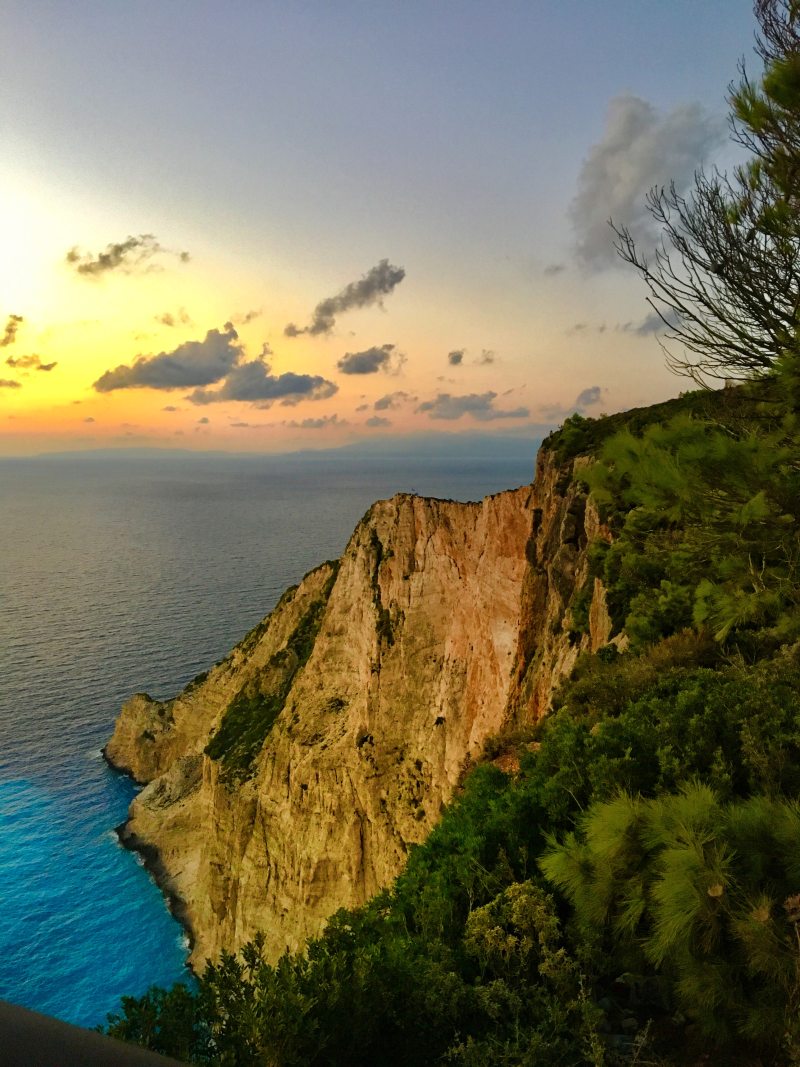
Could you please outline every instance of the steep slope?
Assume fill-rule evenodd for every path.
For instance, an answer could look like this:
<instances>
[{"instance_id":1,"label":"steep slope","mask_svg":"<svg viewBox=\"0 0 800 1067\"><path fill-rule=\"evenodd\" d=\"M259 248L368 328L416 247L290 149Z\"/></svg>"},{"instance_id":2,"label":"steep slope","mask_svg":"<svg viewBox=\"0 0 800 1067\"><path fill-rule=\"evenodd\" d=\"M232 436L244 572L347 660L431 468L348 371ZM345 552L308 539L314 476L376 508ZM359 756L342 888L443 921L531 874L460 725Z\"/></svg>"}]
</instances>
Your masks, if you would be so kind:
<instances>
[{"instance_id":1,"label":"steep slope","mask_svg":"<svg viewBox=\"0 0 800 1067\"><path fill-rule=\"evenodd\" d=\"M479 754L486 739L510 721L527 721L546 712L553 684L573 663L580 647L607 642L609 629L599 582L592 601L589 636L569 632L569 603L587 579L586 542L601 526L571 478L571 464L559 466L552 452L541 452L535 485L465 504L401 495L374 505L357 527L339 564L326 563L285 594L270 616L223 661L174 699L160 704L140 693L125 705L105 754L112 764L149 783L134 801L121 838L143 852L194 937L193 963L237 946L262 929L272 959L316 933L337 908L359 904L391 881L402 867L410 844L423 840L455 788L466 764Z\"/></svg>"}]
</instances>

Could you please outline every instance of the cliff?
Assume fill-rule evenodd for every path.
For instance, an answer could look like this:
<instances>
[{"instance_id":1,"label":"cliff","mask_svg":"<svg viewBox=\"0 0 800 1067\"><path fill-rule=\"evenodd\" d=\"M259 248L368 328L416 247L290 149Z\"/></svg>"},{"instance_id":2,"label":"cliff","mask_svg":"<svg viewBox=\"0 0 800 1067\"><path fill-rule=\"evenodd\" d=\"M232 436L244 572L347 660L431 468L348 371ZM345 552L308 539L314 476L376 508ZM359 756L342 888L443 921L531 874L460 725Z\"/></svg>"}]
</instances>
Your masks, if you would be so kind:
<instances>
[{"instance_id":1,"label":"cliff","mask_svg":"<svg viewBox=\"0 0 800 1067\"><path fill-rule=\"evenodd\" d=\"M572 479L573 461L560 465L551 451L541 450L534 485L466 504L402 495L375 504L358 525L340 561L314 569L225 659L172 700L159 703L140 693L125 704L105 753L109 762L147 784L132 804L121 838L142 851L193 937L192 963L199 964L224 948L234 949L261 929L271 959L320 931L334 910L364 902L400 872L409 848L429 833L469 762L478 757L486 739L506 725L531 721L546 713L554 684L570 669L580 649L607 643L610 629L601 583L588 584L587 540L604 532L596 513ZM590 590L587 635L572 627L570 606L581 589Z\"/></svg>"}]
</instances>

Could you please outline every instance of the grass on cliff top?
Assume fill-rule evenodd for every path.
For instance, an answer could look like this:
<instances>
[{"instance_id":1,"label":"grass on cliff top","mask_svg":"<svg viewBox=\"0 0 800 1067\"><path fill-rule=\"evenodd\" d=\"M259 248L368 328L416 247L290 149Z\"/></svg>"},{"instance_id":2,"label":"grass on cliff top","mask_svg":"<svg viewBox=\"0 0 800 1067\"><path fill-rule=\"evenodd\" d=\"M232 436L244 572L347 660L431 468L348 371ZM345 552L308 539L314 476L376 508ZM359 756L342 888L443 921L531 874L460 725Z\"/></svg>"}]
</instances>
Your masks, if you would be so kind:
<instances>
[{"instance_id":1,"label":"grass on cliff top","mask_svg":"<svg viewBox=\"0 0 800 1067\"><path fill-rule=\"evenodd\" d=\"M319 597L311 602L284 646L272 656L262 676L257 676L245 683L225 710L218 729L208 742L205 751L208 756L222 763L222 779L229 783L245 779L253 773L253 764L283 707L295 678L310 657L339 567L338 561L329 563L332 569ZM248 644L241 647L250 652L266 628L263 623L248 635Z\"/></svg>"}]
</instances>

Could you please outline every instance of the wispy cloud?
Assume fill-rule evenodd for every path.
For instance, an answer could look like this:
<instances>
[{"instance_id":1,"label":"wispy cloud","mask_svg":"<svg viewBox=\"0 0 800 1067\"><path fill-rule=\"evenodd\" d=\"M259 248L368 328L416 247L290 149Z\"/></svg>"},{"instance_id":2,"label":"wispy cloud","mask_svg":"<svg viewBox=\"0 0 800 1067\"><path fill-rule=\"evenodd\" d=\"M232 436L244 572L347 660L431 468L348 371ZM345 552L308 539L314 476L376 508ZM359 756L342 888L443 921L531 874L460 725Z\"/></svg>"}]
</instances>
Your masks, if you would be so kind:
<instances>
[{"instance_id":1,"label":"wispy cloud","mask_svg":"<svg viewBox=\"0 0 800 1067\"><path fill-rule=\"evenodd\" d=\"M597 385L587 387L580 391L571 405L544 405L538 409L538 414L545 422L552 423L560 422L574 413L584 414L587 409L599 403L604 393L604 389Z\"/></svg>"},{"instance_id":2,"label":"wispy cloud","mask_svg":"<svg viewBox=\"0 0 800 1067\"><path fill-rule=\"evenodd\" d=\"M373 407L375 411L379 411L395 409L399 407L404 403L417 399L404 391L396 391L389 394L384 395L374 402Z\"/></svg>"},{"instance_id":3,"label":"wispy cloud","mask_svg":"<svg viewBox=\"0 0 800 1067\"><path fill-rule=\"evenodd\" d=\"M331 332L335 324L337 316L350 310L376 304L381 305L384 297L390 294L405 276L405 269L389 264L388 259L383 259L359 280L348 284L338 293L319 302L314 310L309 326L301 328L290 322L284 329L285 336L294 337L302 334L323 335Z\"/></svg>"},{"instance_id":4,"label":"wispy cloud","mask_svg":"<svg viewBox=\"0 0 800 1067\"><path fill-rule=\"evenodd\" d=\"M53 370L57 365L57 361L43 363L38 355L32 354L19 357L8 357L5 362L10 367L29 370L34 369L38 371L49 372Z\"/></svg>"},{"instance_id":5,"label":"wispy cloud","mask_svg":"<svg viewBox=\"0 0 800 1067\"><path fill-rule=\"evenodd\" d=\"M457 420L468 414L475 420L484 422L507 419L527 418L530 413L528 408L522 407L511 410L502 410L494 408L494 402L498 394L492 391L488 391L482 394L473 394L454 396L448 393L440 393L432 400L424 402L417 407L417 412L426 413L429 418L437 420Z\"/></svg>"},{"instance_id":6,"label":"wispy cloud","mask_svg":"<svg viewBox=\"0 0 800 1067\"><path fill-rule=\"evenodd\" d=\"M336 414L319 417L310 417L299 420L286 421L282 424L290 428L312 430L320 430L332 426L347 425L347 420L340 419Z\"/></svg>"},{"instance_id":7,"label":"wispy cloud","mask_svg":"<svg viewBox=\"0 0 800 1067\"><path fill-rule=\"evenodd\" d=\"M185 308L181 307L178 311L174 313L167 311L155 316L155 321L162 325L169 327L184 326L191 326L193 323Z\"/></svg>"},{"instance_id":8,"label":"wispy cloud","mask_svg":"<svg viewBox=\"0 0 800 1067\"><path fill-rule=\"evenodd\" d=\"M15 389L21 388L21 383L10 379L0 379L0 388L4 388Z\"/></svg>"},{"instance_id":9,"label":"wispy cloud","mask_svg":"<svg viewBox=\"0 0 800 1067\"><path fill-rule=\"evenodd\" d=\"M646 244L654 244L657 230L647 210L645 197L650 188L674 181L679 192L688 188L695 171L725 139L726 125L720 116L710 114L699 104L682 104L663 115L644 99L628 94L611 100L605 131L601 139L590 150L578 177L578 191L570 210L576 235L576 250L579 262L587 269L599 269L618 263L613 234L607 220L628 226L636 239Z\"/></svg>"},{"instance_id":10,"label":"wispy cloud","mask_svg":"<svg viewBox=\"0 0 800 1067\"><path fill-rule=\"evenodd\" d=\"M7 318L2 337L0 337L0 347L7 347L15 342L17 333L24 320L23 316L12 314Z\"/></svg>"},{"instance_id":11,"label":"wispy cloud","mask_svg":"<svg viewBox=\"0 0 800 1067\"><path fill-rule=\"evenodd\" d=\"M191 258L188 252L176 252L163 247L153 234L141 234L137 236L130 235L122 241L111 243L100 253L83 252L75 245L66 253L65 262L81 276L96 279L114 271L126 274L149 271L157 267L152 261L160 255L174 257L185 264Z\"/></svg>"},{"instance_id":12,"label":"wispy cloud","mask_svg":"<svg viewBox=\"0 0 800 1067\"><path fill-rule=\"evenodd\" d=\"M642 337L655 335L669 329L673 329L680 324L680 318L676 311L667 308L663 317L654 310L650 311L641 321L635 322L630 321L616 327L620 331Z\"/></svg>"},{"instance_id":13,"label":"wispy cloud","mask_svg":"<svg viewBox=\"0 0 800 1067\"><path fill-rule=\"evenodd\" d=\"M391 426L392 422L388 418L380 416L371 416L370 418L366 419L364 425L370 428L378 428Z\"/></svg>"}]
</instances>

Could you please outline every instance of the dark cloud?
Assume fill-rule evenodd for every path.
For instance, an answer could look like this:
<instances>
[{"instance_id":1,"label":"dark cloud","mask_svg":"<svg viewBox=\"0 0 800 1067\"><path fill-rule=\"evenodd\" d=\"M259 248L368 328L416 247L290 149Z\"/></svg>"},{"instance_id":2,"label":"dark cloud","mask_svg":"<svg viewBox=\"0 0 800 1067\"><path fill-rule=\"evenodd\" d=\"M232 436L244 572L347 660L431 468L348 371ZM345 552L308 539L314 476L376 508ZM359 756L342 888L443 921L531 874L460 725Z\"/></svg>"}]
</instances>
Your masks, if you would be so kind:
<instances>
[{"instance_id":1,"label":"dark cloud","mask_svg":"<svg viewBox=\"0 0 800 1067\"><path fill-rule=\"evenodd\" d=\"M175 412L179 410L176 406L172 405L168 405L162 408L162 410L166 412Z\"/></svg>"},{"instance_id":2,"label":"dark cloud","mask_svg":"<svg viewBox=\"0 0 800 1067\"><path fill-rule=\"evenodd\" d=\"M198 425L206 425L210 423L210 419L208 417L204 416L197 420Z\"/></svg>"},{"instance_id":3,"label":"dark cloud","mask_svg":"<svg viewBox=\"0 0 800 1067\"><path fill-rule=\"evenodd\" d=\"M357 406L355 410L357 411L355 412L361 412L365 411L369 409L369 404L364 403Z\"/></svg>"},{"instance_id":4,"label":"dark cloud","mask_svg":"<svg viewBox=\"0 0 800 1067\"><path fill-rule=\"evenodd\" d=\"M349 310L375 304L382 305L382 298L390 294L405 276L405 269L389 264L388 259L383 259L366 273L359 281L350 283L337 294L321 301L314 310L310 324L302 329L291 323L287 325L284 332L287 337L294 337L306 333L313 335L329 334L335 325L336 316Z\"/></svg>"},{"instance_id":5,"label":"dark cloud","mask_svg":"<svg viewBox=\"0 0 800 1067\"><path fill-rule=\"evenodd\" d=\"M266 408L279 399L284 404L296 403L304 399L315 400L328 398L339 390L335 384L319 376L289 372L276 376L271 374L269 365L261 360L252 360L235 367L228 374L221 388L215 391L197 389L186 398L196 405L204 405L217 402L238 401L255 403L260 407Z\"/></svg>"},{"instance_id":6,"label":"dark cloud","mask_svg":"<svg viewBox=\"0 0 800 1067\"><path fill-rule=\"evenodd\" d=\"M548 265L544 268L543 273L546 276L555 276L564 271L565 269L565 265L561 263L554 263Z\"/></svg>"},{"instance_id":7,"label":"dark cloud","mask_svg":"<svg viewBox=\"0 0 800 1067\"><path fill-rule=\"evenodd\" d=\"M666 309L663 319L655 310L650 311L643 320L636 322L629 321L617 327L618 330L638 336L651 336L676 327L680 324L680 316L674 310Z\"/></svg>"},{"instance_id":8,"label":"dark cloud","mask_svg":"<svg viewBox=\"0 0 800 1067\"><path fill-rule=\"evenodd\" d=\"M446 393L439 393L435 399L421 403L416 410L428 414L429 418L439 420L456 420L467 414L482 422L513 418L526 418L530 414L528 408L522 407L512 410L496 410L493 405L498 393L491 391L481 394L472 394L456 396Z\"/></svg>"},{"instance_id":9,"label":"dark cloud","mask_svg":"<svg viewBox=\"0 0 800 1067\"><path fill-rule=\"evenodd\" d=\"M386 344L379 346L375 346L360 352L346 353L337 363L337 368L341 373L351 375L363 375L376 373L381 370L388 371L399 368L403 358L397 353L395 344Z\"/></svg>"},{"instance_id":10,"label":"dark cloud","mask_svg":"<svg viewBox=\"0 0 800 1067\"><path fill-rule=\"evenodd\" d=\"M25 369L35 369L39 371L48 372L52 371L57 365L57 361L47 363L43 363L38 355L33 354L15 358L9 357L5 360L6 364L14 368Z\"/></svg>"},{"instance_id":11,"label":"dark cloud","mask_svg":"<svg viewBox=\"0 0 800 1067\"><path fill-rule=\"evenodd\" d=\"M204 340L186 342L169 352L163 352L151 357L139 356L132 365L120 365L115 369L107 371L92 385L97 392L108 392L119 389L147 387L162 390L169 390L194 386L204 386L221 380L235 367L241 358L242 352L235 329L228 323L224 332L214 329L208 331Z\"/></svg>"},{"instance_id":12,"label":"dark cloud","mask_svg":"<svg viewBox=\"0 0 800 1067\"><path fill-rule=\"evenodd\" d=\"M591 148L578 177L578 191L570 210L577 238L576 250L579 261L585 268L598 269L620 262L613 247L614 236L607 220L628 226L637 242L646 246L655 243L658 231L646 208L645 195L651 188L674 181L680 193L688 188L696 170L714 149L725 141L726 126L721 117L709 114L700 104L683 104L662 115L649 102L632 95L624 95L611 100L605 131L600 141Z\"/></svg>"},{"instance_id":13,"label":"dark cloud","mask_svg":"<svg viewBox=\"0 0 800 1067\"><path fill-rule=\"evenodd\" d=\"M396 391L385 395L374 402L374 410L379 411L394 409L398 407L403 403L416 399L406 392L402 391Z\"/></svg>"},{"instance_id":14,"label":"dark cloud","mask_svg":"<svg viewBox=\"0 0 800 1067\"><path fill-rule=\"evenodd\" d=\"M567 406L555 405L545 405L540 408L538 413L547 423L559 423L569 416L576 412L581 413L601 400L604 390L599 386L595 385L583 389L577 396L572 404Z\"/></svg>"},{"instance_id":15,"label":"dark cloud","mask_svg":"<svg viewBox=\"0 0 800 1067\"><path fill-rule=\"evenodd\" d=\"M575 403L575 408L579 410L589 407L598 402L601 398L603 390L598 386L592 386L581 391L576 398Z\"/></svg>"},{"instance_id":16,"label":"dark cloud","mask_svg":"<svg viewBox=\"0 0 800 1067\"><path fill-rule=\"evenodd\" d=\"M306 429L323 429L329 426L338 425L347 425L346 420L340 420L336 414L315 418L311 417L300 420L285 421L284 425L291 428Z\"/></svg>"},{"instance_id":17,"label":"dark cloud","mask_svg":"<svg viewBox=\"0 0 800 1067\"><path fill-rule=\"evenodd\" d=\"M165 312L159 315L155 316L155 321L167 327L174 327L182 325L189 326L194 325L185 308L180 308L177 313Z\"/></svg>"},{"instance_id":18,"label":"dark cloud","mask_svg":"<svg viewBox=\"0 0 800 1067\"><path fill-rule=\"evenodd\" d=\"M188 262L190 258L188 251L177 253L163 247L153 234L141 234L137 236L129 235L125 240L107 245L106 249L96 254L80 251L76 245L66 253L65 260L77 273L85 277L98 278L112 271L117 271L127 274L155 269L151 261L158 255L163 254L176 256L182 262Z\"/></svg>"},{"instance_id":19,"label":"dark cloud","mask_svg":"<svg viewBox=\"0 0 800 1067\"><path fill-rule=\"evenodd\" d=\"M379 416L372 416L365 421L365 426L372 428L377 428L390 426L392 425L391 421L387 418Z\"/></svg>"},{"instance_id":20,"label":"dark cloud","mask_svg":"<svg viewBox=\"0 0 800 1067\"><path fill-rule=\"evenodd\" d=\"M448 353L448 363L452 366L457 366L462 364L465 353L464 349L459 350L454 350Z\"/></svg>"},{"instance_id":21,"label":"dark cloud","mask_svg":"<svg viewBox=\"0 0 800 1067\"><path fill-rule=\"evenodd\" d=\"M0 337L0 347L5 347L14 343L16 339L16 335L20 326L25 321L22 315L10 314L7 319L2 337Z\"/></svg>"},{"instance_id":22,"label":"dark cloud","mask_svg":"<svg viewBox=\"0 0 800 1067\"><path fill-rule=\"evenodd\" d=\"M8 379L0 379L0 388L5 388L16 389L21 388L21 384L16 381Z\"/></svg>"}]
</instances>

